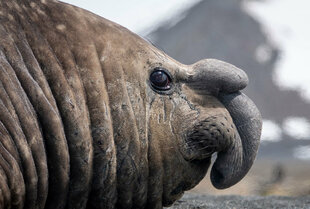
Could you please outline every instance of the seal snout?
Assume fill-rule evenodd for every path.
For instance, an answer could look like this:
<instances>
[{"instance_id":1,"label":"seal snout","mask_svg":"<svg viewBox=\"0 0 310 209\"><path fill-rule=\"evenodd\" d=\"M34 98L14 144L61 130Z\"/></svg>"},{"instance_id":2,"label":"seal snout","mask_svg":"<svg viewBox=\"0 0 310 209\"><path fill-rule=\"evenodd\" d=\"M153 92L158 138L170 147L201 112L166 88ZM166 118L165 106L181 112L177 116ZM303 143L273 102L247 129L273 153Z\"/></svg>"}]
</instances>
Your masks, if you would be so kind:
<instances>
[{"instance_id":1,"label":"seal snout","mask_svg":"<svg viewBox=\"0 0 310 209\"><path fill-rule=\"evenodd\" d=\"M249 81L246 73L242 70L228 63L219 60L213 59L204 59L192 65L192 69L188 73L188 78L186 82L188 86L200 94L206 94L210 93L216 96L219 92L226 93L233 93L243 89L247 86Z\"/></svg>"},{"instance_id":2,"label":"seal snout","mask_svg":"<svg viewBox=\"0 0 310 209\"><path fill-rule=\"evenodd\" d=\"M232 141L235 136L235 130L234 125L229 122L225 116L212 116L198 123L188 130L186 134L185 144L185 149L184 156L186 160L202 160L211 157L213 153L222 151L226 149L230 145Z\"/></svg>"}]
</instances>

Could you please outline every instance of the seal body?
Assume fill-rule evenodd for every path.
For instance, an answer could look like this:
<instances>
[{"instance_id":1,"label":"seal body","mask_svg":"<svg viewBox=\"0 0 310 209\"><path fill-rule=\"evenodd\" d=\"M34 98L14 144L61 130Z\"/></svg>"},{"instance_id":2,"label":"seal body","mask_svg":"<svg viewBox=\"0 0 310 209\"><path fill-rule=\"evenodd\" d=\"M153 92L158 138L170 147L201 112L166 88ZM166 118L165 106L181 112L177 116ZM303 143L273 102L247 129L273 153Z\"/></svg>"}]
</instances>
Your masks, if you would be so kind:
<instances>
[{"instance_id":1,"label":"seal body","mask_svg":"<svg viewBox=\"0 0 310 209\"><path fill-rule=\"evenodd\" d=\"M159 50L125 28L77 7L55 1L41 0L0 0L0 203L0 208L160 208L170 205L182 196L183 192L195 186L204 176L209 166L212 154L217 152L217 159L212 168L211 179L216 188L226 188L238 182L247 173L253 162L258 148L261 126L260 114L250 99L240 92L247 84L248 80L245 73L234 66L217 60L207 59L188 66L175 61Z\"/></svg>"}]
</instances>

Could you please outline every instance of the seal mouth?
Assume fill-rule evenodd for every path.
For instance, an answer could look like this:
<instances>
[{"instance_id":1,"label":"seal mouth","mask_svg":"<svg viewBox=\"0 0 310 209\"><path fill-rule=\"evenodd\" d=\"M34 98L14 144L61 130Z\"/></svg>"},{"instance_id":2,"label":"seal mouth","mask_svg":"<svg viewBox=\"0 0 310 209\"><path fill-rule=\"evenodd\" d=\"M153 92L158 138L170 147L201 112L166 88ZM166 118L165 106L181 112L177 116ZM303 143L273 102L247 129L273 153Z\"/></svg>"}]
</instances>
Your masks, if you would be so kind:
<instances>
[{"instance_id":1,"label":"seal mouth","mask_svg":"<svg viewBox=\"0 0 310 209\"><path fill-rule=\"evenodd\" d=\"M228 116L224 115L215 115L217 116L212 116L205 119L197 123L191 128L187 131L184 138L185 144L182 152L184 159L188 161L203 160L211 157L215 152L219 152L226 149L230 144L235 136L236 129L233 123L229 120Z\"/></svg>"}]
</instances>

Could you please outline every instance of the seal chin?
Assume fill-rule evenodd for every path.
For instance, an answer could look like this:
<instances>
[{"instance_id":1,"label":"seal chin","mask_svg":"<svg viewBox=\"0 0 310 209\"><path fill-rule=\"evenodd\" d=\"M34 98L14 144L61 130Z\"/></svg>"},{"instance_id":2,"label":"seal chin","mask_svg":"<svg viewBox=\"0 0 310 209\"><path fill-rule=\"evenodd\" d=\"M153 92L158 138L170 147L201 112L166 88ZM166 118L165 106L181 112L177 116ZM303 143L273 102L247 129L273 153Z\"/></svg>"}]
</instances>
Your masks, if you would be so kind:
<instances>
[{"instance_id":1,"label":"seal chin","mask_svg":"<svg viewBox=\"0 0 310 209\"><path fill-rule=\"evenodd\" d=\"M168 196L170 197L166 197L163 201L163 206L166 207L170 207L176 200L180 199L183 195L185 190L181 189L183 190L179 190L177 187L175 191L171 191L173 192ZM173 193L176 192L178 193ZM177 190L179 191L176 191Z\"/></svg>"},{"instance_id":2,"label":"seal chin","mask_svg":"<svg viewBox=\"0 0 310 209\"><path fill-rule=\"evenodd\" d=\"M163 206L167 207L177 200L181 198L185 191L189 190L193 188L204 178L211 163L211 159L197 160L187 161L181 156L179 156L179 164L175 167L169 169L172 173L168 174L166 181L163 188L163 192L161 196L162 200Z\"/></svg>"},{"instance_id":3,"label":"seal chin","mask_svg":"<svg viewBox=\"0 0 310 209\"><path fill-rule=\"evenodd\" d=\"M223 150L228 147L231 143L236 134L236 129L230 117L222 115L215 116L209 117L197 123L185 132L184 146L181 150L184 158L189 161L198 160L202 160L206 159L211 158L212 154L216 152L219 152Z\"/></svg>"},{"instance_id":4,"label":"seal chin","mask_svg":"<svg viewBox=\"0 0 310 209\"><path fill-rule=\"evenodd\" d=\"M184 193L184 191L186 191L192 188L198 184L198 182L187 179L185 179L176 184L176 185L168 194L163 196L163 204L166 208L167 207L171 206L174 202L182 197ZM202 172L197 172L200 173L198 178L198 175L196 179L199 179L199 181L204 177L205 173L204 171ZM209 164L204 164L204 168L207 165ZM197 173L196 174L197 176Z\"/></svg>"}]
</instances>

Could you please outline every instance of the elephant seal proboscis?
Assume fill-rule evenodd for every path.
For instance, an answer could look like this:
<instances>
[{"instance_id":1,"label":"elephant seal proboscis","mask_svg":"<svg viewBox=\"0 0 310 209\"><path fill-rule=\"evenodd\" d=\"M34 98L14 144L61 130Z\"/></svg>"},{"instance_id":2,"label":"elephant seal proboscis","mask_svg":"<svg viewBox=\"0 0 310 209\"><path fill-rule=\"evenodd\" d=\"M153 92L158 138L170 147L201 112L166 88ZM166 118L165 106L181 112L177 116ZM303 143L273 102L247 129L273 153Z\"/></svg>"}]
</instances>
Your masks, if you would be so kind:
<instances>
[{"instance_id":1,"label":"elephant seal proboscis","mask_svg":"<svg viewBox=\"0 0 310 209\"><path fill-rule=\"evenodd\" d=\"M261 128L261 117L253 102L239 90L245 88L248 82L247 75L235 66L213 59L206 59L191 65L184 65L172 59L146 41L122 27L82 9L60 2L49 0L0 0L0 203L1 208L48 208L52 209L69 208L161 208L169 205L182 196L184 191L194 187L205 175L210 164L212 154L217 153L217 157L211 172L211 181L216 188L226 188L232 186L245 176L252 164L256 155L259 143Z\"/></svg>"}]
</instances>

